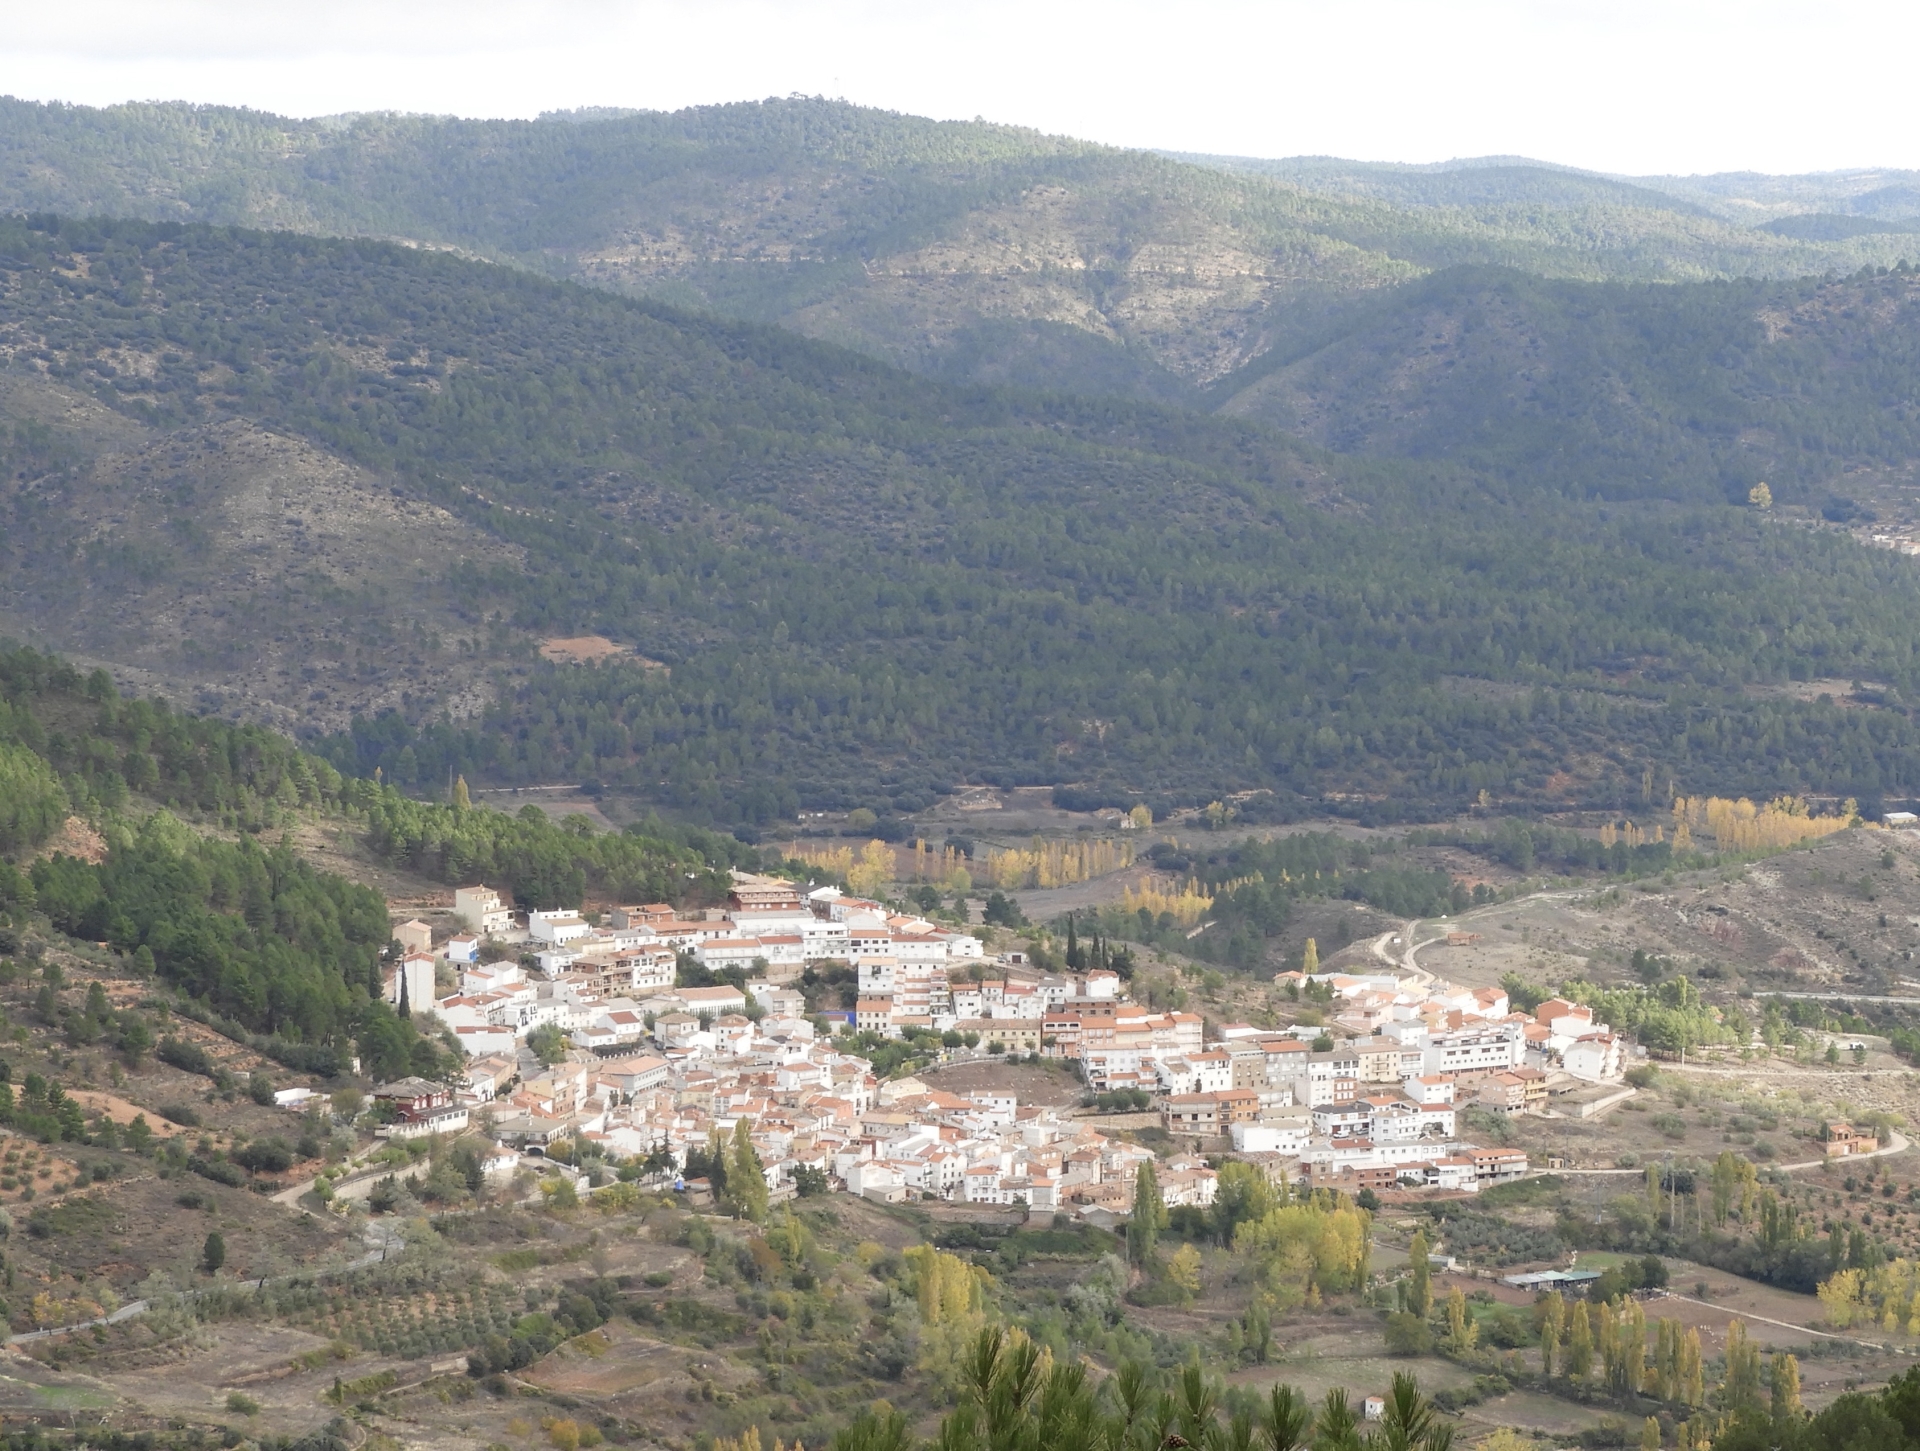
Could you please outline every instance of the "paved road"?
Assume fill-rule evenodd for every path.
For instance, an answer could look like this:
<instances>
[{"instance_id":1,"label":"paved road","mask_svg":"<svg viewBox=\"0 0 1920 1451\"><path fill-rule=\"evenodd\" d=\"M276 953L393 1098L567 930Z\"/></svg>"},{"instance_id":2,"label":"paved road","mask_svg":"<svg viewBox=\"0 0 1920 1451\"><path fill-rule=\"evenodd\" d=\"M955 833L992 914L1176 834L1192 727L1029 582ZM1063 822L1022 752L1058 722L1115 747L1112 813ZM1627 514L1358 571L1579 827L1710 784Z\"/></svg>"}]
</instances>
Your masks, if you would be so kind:
<instances>
[{"instance_id":1,"label":"paved road","mask_svg":"<svg viewBox=\"0 0 1920 1451\"><path fill-rule=\"evenodd\" d=\"M7 1340L8 1345L17 1345L106 1325L116 1324L146 1312L150 1307L150 1303L144 1299L126 1303L109 1315L69 1325L38 1330L12 1335Z\"/></svg>"}]
</instances>

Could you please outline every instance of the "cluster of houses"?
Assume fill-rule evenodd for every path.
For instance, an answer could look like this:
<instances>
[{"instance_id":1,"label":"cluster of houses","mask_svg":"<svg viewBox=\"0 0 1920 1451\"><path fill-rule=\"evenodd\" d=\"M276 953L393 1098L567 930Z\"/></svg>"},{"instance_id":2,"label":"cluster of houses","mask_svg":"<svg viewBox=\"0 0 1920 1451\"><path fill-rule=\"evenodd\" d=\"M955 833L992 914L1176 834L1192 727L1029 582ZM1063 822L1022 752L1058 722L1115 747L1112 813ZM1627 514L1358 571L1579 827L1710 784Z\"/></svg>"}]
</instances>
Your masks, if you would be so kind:
<instances>
[{"instance_id":1,"label":"cluster of houses","mask_svg":"<svg viewBox=\"0 0 1920 1451\"><path fill-rule=\"evenodd\" d=\"M1142 1148L1077 1116L987 1093L950 1095L915 1079L881 1082L842 1035L855 1029L894 1037L922 1028L983 1049L1075 1060L1089 1091L1137 1090L1157 1104L1162 1126L1195 1152L1160 1165L1169 1205L1211 1203L1214 1176L1197 1150L1223 1142L1272 1174L1348 1188L1472 1190L1528 1171L1523 1152L1462 1141L1464 1112L1585 1114L1623 1076L1625 1045L1584 1007L1556 1000L1516 1013L1504 992L1387 976L1283 974L1276 982L1328 1000L1327 1023L1279 1030L1229 1023L1208 1042L1198 1014L1155 1011L1130 1000L1113 971L1043 972L1015 953L987 956L978 937L826 888L806 893L785 880L738 875L728 907L684 916L660 905L615 908L594 921L575 911L533 911L522 926L491 889L465 886L455 896L458 930L441 940L417 920L394 929L403 950L389 973L388 996L406 1011L436 1014L468 1054L464 1080L451 1092L398 1105L385 1132L398 1136L465 1128L481 1111L497 1139L535 1152L562 1139L598 1145L616 1159L669 1153L677 1164L746 1117L775 1193L807 1167L869 1197L927 1196L1095 1215L1124 1213ZM794 983L815 963L846 971L854 1007L813 1012ZM550 1024L572 1049L556 1064L533 1055L528 1038ZM741 982L683 988L685 959Z\"/></svg>"},{"instance_id":2,"label":"cluster of houses","mask_svg":"<svg viewBox=\"0 0 1920 1451\"><path fill-rule=\"evenodd\" d=\"M1230 1023L1203 1052L1169 1055L1089 1044L1080 1049L1087 1081L1101 1088L1138 1087L1158 1093L1169 1133L1228 1137L1244 1155L1293 1161L1313 1180L1381 1191L1413 1186L1468 1191L1528 1172L1528 1160L1520 1150L1467 1144L1457 1134L1466 1111L1475 1108L1503 1115L1562 1113L1581 1118L1611 1106L1632 1091L1621 1086L1627 1045L1584 1006L1552 998L1530 1013L1514 1011L1502 988L1466 989L1433 979L1417 986L1394 976L1294 973L1274 979L1285 989L1321 989L1333 1009L1328 1023L1274 1030Z\"/></svg>"}]
</instances>

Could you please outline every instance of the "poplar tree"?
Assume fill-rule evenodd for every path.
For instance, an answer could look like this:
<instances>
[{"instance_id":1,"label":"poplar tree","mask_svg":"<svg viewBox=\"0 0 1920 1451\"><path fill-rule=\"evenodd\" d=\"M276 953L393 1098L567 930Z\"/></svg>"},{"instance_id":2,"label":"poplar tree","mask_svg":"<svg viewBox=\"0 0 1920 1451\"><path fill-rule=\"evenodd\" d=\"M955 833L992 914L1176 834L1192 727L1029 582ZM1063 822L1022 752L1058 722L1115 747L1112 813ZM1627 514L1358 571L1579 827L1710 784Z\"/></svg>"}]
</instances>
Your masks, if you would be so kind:
<instances>
[{"instance_id":1,"label":"poplar tree","mask_svg":"<svg viewBox=\"0 0 1920 1451\"><path fill-rule=\"evenodd\" d=\"M1656 1322L1654 1354L1651 1369L1651 1392L1655 1399L1665 1402L1676 1399L1675 1371L1677 1358L1677 1321L1663 1317Z\"/></svg>"},{"instance_id":2,"label":"poplar tree","mask_svg":"<svg viewBox=\"0 0 1920 1451\"><path fill-rule=\"evenodd\" d=\"M1800 1381L1796 1357L1791 1354L1778 1354L1772 1358L1770 1367L1771 1415L1777 1427L1801 1417Z\"/></svg>"},{"instance_id":3,"label":"poplar tree","mask_svg":"<svg viewBox=\"0 0 1920 1451\"><path fill-rule=\"evenodd\" d=\"M1447 1312L1449 1348L1457 1354L1473 1349L1477 1339L1477 1325L1468 1313L1466 1300L1463 1292L1456 1286L1450 1293L1447 1300Z\"/></svg>"},{"instance_id":4,"label":"poplar tree","mask_svg":"<svg viewBox=\"0 0 1920 1451\"><path fill-rule=\"evenodd\" d=\"M762 1163L751 1141L748 1120L744 1117L736 1119L727 1183L739 1215L753 1223L764 1223L768 1213L769 1195Z\"/></svg>"},{"instance_id":5,"label":"poplar tree","mask_svg":"<svg viewBox=\"0 0 1920 1451\"><path fill-rule=\"evenodd\" d=\"M1168 1217L1153 1162L1149 1160L1139 1165L1127 1234L1129 1249L1134 1263L1143 1266L1151 1259L1159 1232L1167 1227Z\"/></svg>"},{"instance_id":6,"label":"poplar tree","mask_svg":"<svg viewBox=\"0 0 1920 1451\"><path fill-rule=\"evenodd\" d=\"M726 1142L719 1127L715 1124L710 1130L707 1146L707 1171L710 1187L717 1203L727 1197L729 1184L728 1157Z\"/></svg>"},{"instance_id":7,"label":"poplar tree","mask_svg":"<svg viewBox=\"0 0 1920 1451\"><path fill-rule=\"evenodd\" d=\"M1722 1403L1726 1410L1735 1414L1758 1410L1761 1402L1761 1374L1759 1349L1748 1336L1743 1322L1734 1320L1729 1323L1725 1345L1725 1375L1722 1385Z\"/></svg>"},{"instance_id":8,"label":"poplar tree","mask_svg":"<svg viewBox=\"0 0 1920 1451\"><path fill-rule=\"evenodd\" d=\"M1590 1375L1593 1363L1594 1343L1591 1318L1588 1303L1579 1300L1575 1305L1571 1315L1568 1342L1567 1373L1570 1378L1584 1382Z\"/></svg>"},{"instance_id":9,"label":"poplar tree","mask_svg":"<svg viewBox=\"0 0 1920 1451\"><path fill-rule=\"evenodd\" d=\"M1555 1373L1559 1349L1565 1329L1566 1317L1564 1296L1558 1291L1548 1293L1542 1303L1541 1314L1542 1375L1550 1380Z\"/></svg>"},{"instance_id":10,"label":"poplar tree","mask_svg":"<svg viewBox=\"0 0 1920 1451\"><path fill-rule=\"evenodd\" d=\"M1679 1343L1676 1375L1678 1398L1691 1408L1700 1408L1705 1402L1704 1367L1700 1337L1697 1329L1689 1327L1684 1333Z\"/></svg>"},{"instance_id":11,"label":"poplar tree","mask_svg":"<svg viewBox=\"0 0 1920 1451\"><path fill-rule=\"evenodd\" d=\"M1622 1306L1616 1328L1623 1390L1629 1394L1640 1394L1645 1378L1646 1333L1644 1307L1637 1301Z\"/></svg>"},{"instance_id":12,"label":"poplar tree","mask_svg":"<svg viewBox=\"0 0 1920 1451\"><path fill-rule=\"evenodd\" d=\"M1409 1251L1411 1271L1407 1297L1407 1310L1424 1321L1430 1316L1432 1305L1431 1270L1429 1244L1423 1228L1413 1235Z\"/></svg>"}]
</instances>

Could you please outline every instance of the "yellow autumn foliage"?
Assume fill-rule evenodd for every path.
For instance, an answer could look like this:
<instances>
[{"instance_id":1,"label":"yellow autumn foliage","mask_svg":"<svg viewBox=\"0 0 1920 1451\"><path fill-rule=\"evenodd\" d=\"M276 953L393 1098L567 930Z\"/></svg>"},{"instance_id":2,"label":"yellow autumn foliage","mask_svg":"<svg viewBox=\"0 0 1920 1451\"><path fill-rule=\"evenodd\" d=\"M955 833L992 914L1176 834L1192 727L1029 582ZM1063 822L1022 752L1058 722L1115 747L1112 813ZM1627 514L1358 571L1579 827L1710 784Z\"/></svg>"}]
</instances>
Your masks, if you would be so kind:
<instances>
[{"instance_id":1,"label":"yellow autumn foliage","mask_svg":"<svg viewBox=\"0 0 1920 1451\"><path fill-rule=\"evenodd\" d=\"M1783 796L1758 807L1749 799L1730 800L1716 797L1675 798L1673 808L1675 848L1683 848L1699 835L1709 836L1721 850L1752 851L1784 848L1806 840L1822 838L1858 824L1857 803L1849 799L1836 816L1813 816L1802 798Z\"/></svg>"},{"instance_id":2,"label":"yellow autumn foliage","mask_svg":"<svg viewBox=\"0 0 1920 1451\"><path fill-rule=\"evenodd\" d=\"M875 839L868 842L862 852L859 862L846 873L849 889L856 897L871 897L876 896L883 885L894 878L896 873L895 853L885 842Z\"/></svg>"},{"instance_id":3,"label":"yellow autumn foliage","mask_svg":"<svg viewBox=\"0 0 1920 1451\"><path fill-rule=\"evenodd\" d=\"M713 1443L713 1451L762 1451L763 1443L757 1426L750 1426L736 1438L716 1438ZM776 1437L771 1444L771 1451L804 1451L804 1445L797 1441L789 1449Z\"/></svg>"},{"instance_id":4,"label":"yellow autumn foliage","mask_svg":"<svg viewBox=\"0 0 1920 1451\"><path fill-rule=\"evenodd\" d=\"M1028 849L1006 848L986 848L985 870L995 886L1004 890L1025 887L1052 888L1081 882L1130 866L1135 858L1133 844L1104 839L1082 840L1047 839L1034 837Z\"/></svg>"},{"instance_id":5,"label":"yellow autumn foliage","mask_svg":"<svg viewBox=\"0 0 1920 1451\"><path fill-rule=\"evenodd\" d=\"M1889 1333L1920 1334L1920 1262L1902 1257L1870 1269L1841 1270L1819 1285L1818 1292L1828 1323L1839 1330L1855 1326L1877 1328Z\"/></svg>"},{"instance_id":6,"label":"yellow autumn foliage","mask_svg":"<svg viewBox=\"0 0 1920 1451\"><path fill-rule=\"evenodd\" d=\"M950 1323L984 1313L985 1287L989 1280L986 1272L964 1259L923 1243L906 1250L902 1257L911 1271L916 1298L923 1325Z\"/></svg>"},{"instance_id":7,"label":"yellow autumn foliage","mask_svg":"<svg viewBox=\"0 0 1920 1451\"><path fill-rule=\"evenodd\" d=\"M798 844L791 849L790 856L831 875L844 876L854 868L855 854L851 847L833 847Z\"/></svg>"},{"instance_id":8,"label":"yellow autumn foliage","mask_svg":"<svg viewBox=\"0 0 1920 1451\"><path fill-rule=\"evenodd\" d=\"M98 1300L86 1297L62 1298L43 1291L33 1296L30 1303L30 1312L36 1326L42 1328L79 1323L99 1318L117 1307L117 1300L110 1304L103 1304Z\"/></svg>"},{"instance_id":9,"label":"yellow autumn foliage","mask_svg":"<svg viewBox=\"0 0 1920 1451\"><path fill-rule=\"evenodd\" d=\"M1189 925L1201 919L1212 907L1215 897L1202 891L1197 881L1190 879L1184 883L1163 888L1158 882L1150 881L1137 890L1131 887L1123 889L1123 906L1129 913L1145 909L1156 918L1162 913L1169 913L1175 921L1183 925Z\"/></svg>"},{"instance_id":10,"label":"yellow autumn foliage","mask_svg":"<svg viewBox=\"0 0 1920 1451\"><path fill-rule=\"evenodd\" d=\"M1337 1199L1328 1191L1319 1191L1309 1201L1275 1208L1259 1219L1241 1223L1234 1236L1234 1249L1255 1264L1262 1291L1272 1309L1289 1310L1305 1302L1315 1291L1337 1292L1355 1289L1364 1283L1371 1252L1372 1215L1366 1210Z\"/></svg>"},{"instance_id":11,"label":"yellow autumn foliage","mask_svg":"<svg viewBox=\"0 0 1920 1451\"><path fill-rule=\"evenodd\" d=\"M992 1281L986 1271L954 1255L922 1243L907 1250L901 1255L909 1271L921 1321L919 1369L949 1387L957 1383L966 1348L987 1320L986 1290Z\"/></svg>"},{"instance_id":12,"label":"yellow autumn foliage","mask_svg":"<svg viewBox=\"0 0 1920 1451\"><path fill-rule=\"evenodd\" d=\"M969 859L954 847L946 846L936 853L924 839L916 839L913 846L910 873L912 880L922 882L937 882L951 892L969 892L973 881L968 866Z\"/></svg>"}]
</instances>

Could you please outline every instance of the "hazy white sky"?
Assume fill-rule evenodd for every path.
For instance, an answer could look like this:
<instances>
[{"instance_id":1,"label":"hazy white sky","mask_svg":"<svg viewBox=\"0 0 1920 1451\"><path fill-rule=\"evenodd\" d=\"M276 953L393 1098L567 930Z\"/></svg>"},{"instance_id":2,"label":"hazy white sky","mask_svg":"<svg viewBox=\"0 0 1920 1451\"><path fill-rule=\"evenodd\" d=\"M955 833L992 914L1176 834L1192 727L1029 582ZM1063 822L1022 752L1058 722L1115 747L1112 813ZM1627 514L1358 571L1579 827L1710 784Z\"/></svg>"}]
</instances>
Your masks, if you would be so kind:
<instances>
[{"instance_id":1,"label":"hazy white sky","mask_svg":"<svg viewBox=\"0 0 1920 1451\"><path fill-rule=\"evenodd\" d=\"M1920 167L1911 73L1920 50L1920 5L1805 3L1801 0L1559 0L1186 1L1065 0L400 0L4 0L0 30L0 93L99 104L129 99L191 99L309 115L378 108L506 117L585 105L663 108L801 92L940 117L986 117L1119 144L1265 156L1313 154L1414 161L1510 152L1616 172L1801 171L1867 166Z\"/></svg>"}]
</instances>

